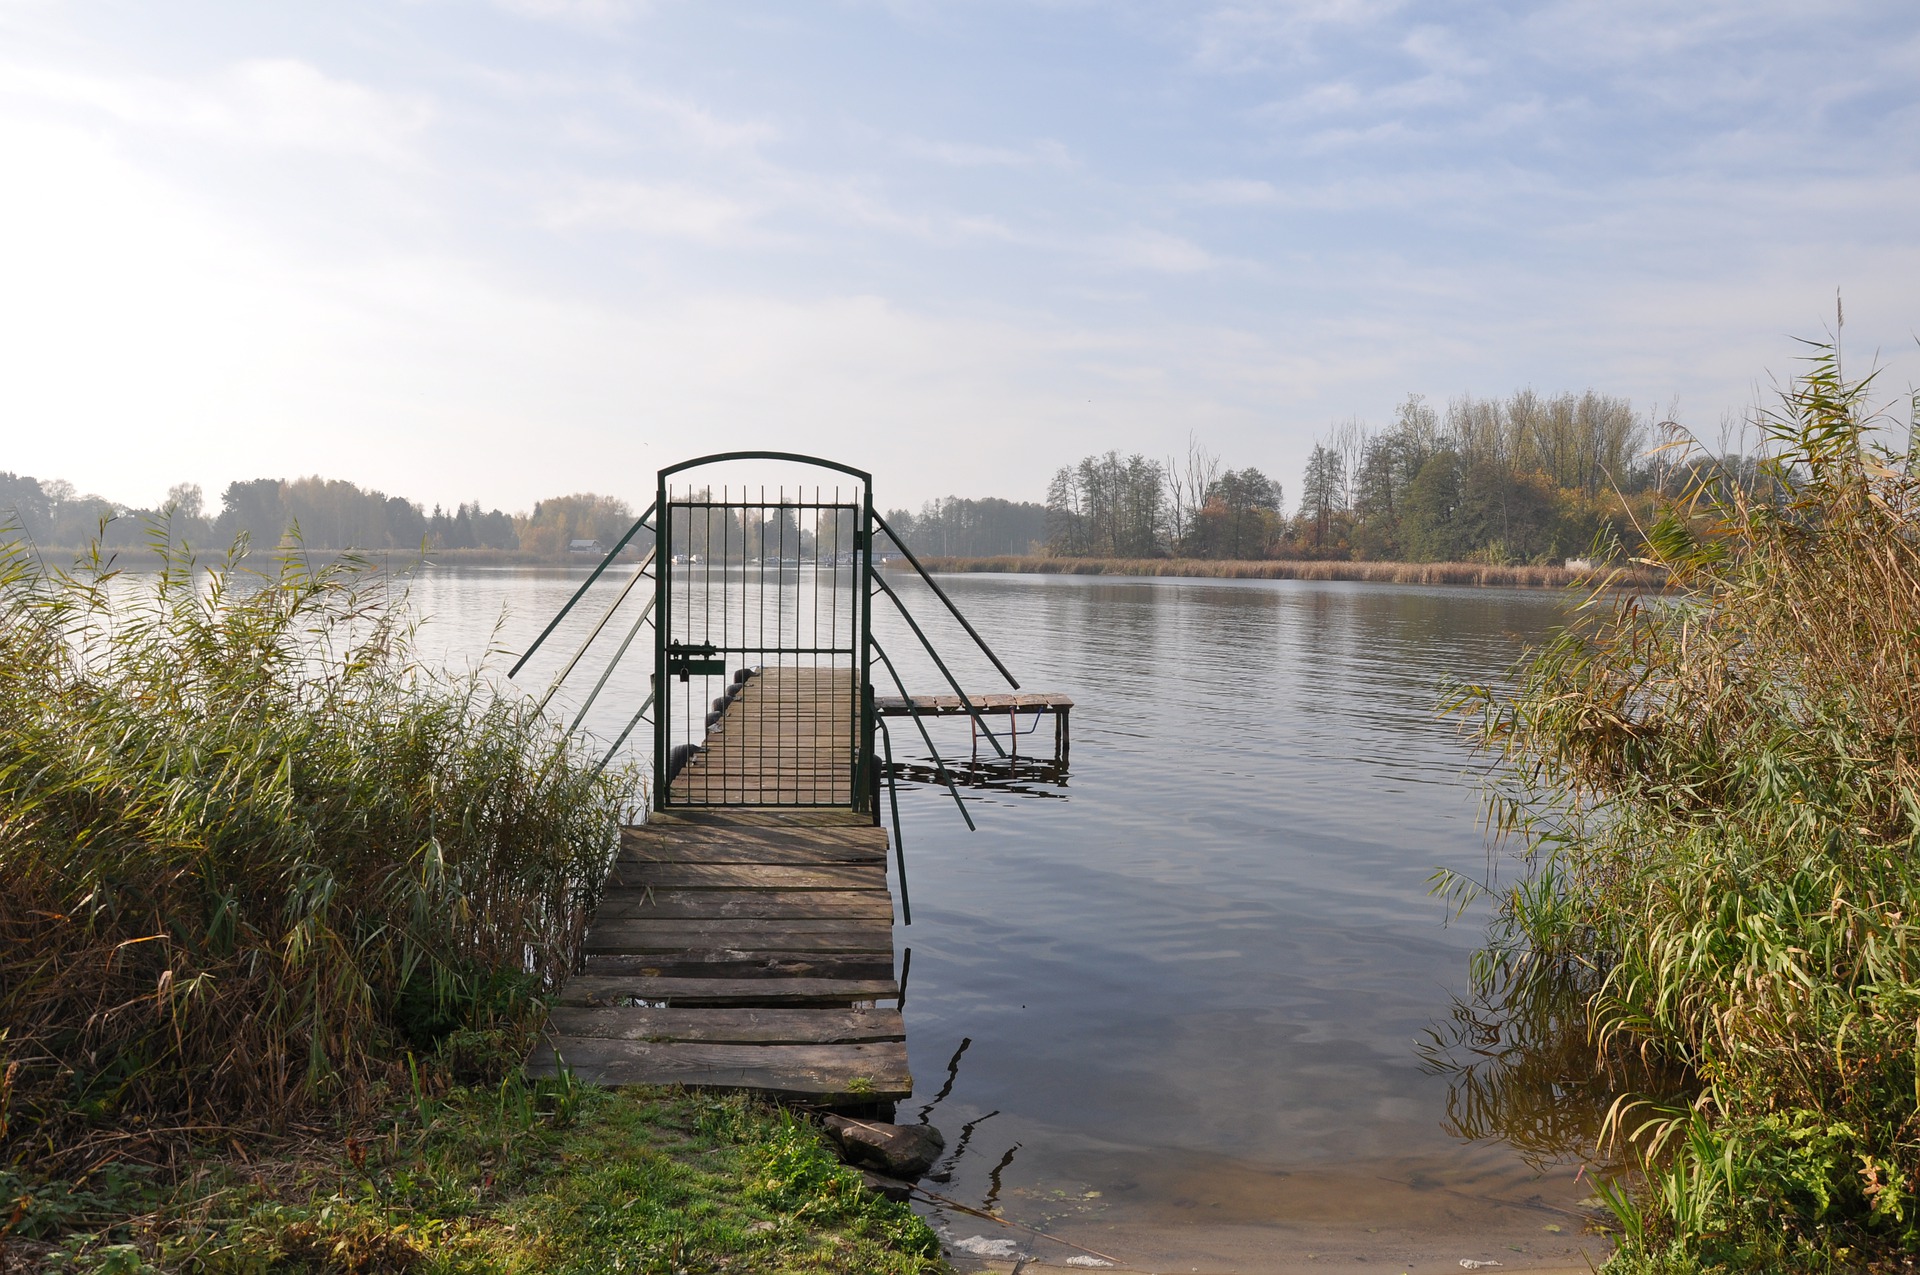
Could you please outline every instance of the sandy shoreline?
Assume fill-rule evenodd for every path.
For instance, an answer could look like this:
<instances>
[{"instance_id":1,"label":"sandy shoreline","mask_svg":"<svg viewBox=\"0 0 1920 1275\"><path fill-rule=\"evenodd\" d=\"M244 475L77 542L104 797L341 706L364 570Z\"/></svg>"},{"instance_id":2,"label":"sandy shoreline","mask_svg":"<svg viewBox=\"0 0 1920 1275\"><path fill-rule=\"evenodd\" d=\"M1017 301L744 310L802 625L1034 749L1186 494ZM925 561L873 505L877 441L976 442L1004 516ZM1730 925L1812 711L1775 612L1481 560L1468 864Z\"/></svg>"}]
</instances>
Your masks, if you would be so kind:
<instances>
[{"instance_id":1,"label":"sandy shoreline","mask_svg":"<svg viewBox=\"0 0 1920 1275\"><path fill-rule=\"evenodd\" d=\"M958 1270L1008 1272L1025 1260L1026 1269L1086 1269L1256 1275L1291 1275L1332 1270L1428 1273L1463 1271L1587 1272L1602 1264L1613 1245L1595 1226L1598 1214L1590 1183L1569 1164L1537 1173L1495 1148L1477 1147L1455 1156L1430 1155L1289 1168L1170 1151L1131 1159L1138 1186L1133 1191L1037 1191L1002 1199L1006 1216L1044 1233L955 1213L933 1218ZM1462 1268L1461 1260L1499 1264Z\"/></svg>"}]
</instances>

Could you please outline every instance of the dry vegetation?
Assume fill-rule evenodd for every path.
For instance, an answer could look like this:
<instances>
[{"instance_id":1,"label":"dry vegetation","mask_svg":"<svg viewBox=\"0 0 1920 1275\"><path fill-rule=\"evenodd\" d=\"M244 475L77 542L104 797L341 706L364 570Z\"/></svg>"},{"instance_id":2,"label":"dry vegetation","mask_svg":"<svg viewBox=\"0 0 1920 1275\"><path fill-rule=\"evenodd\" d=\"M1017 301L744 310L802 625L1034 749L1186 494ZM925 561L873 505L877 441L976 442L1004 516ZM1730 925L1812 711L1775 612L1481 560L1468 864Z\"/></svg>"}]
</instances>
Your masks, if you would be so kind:
<instances>
[{"instance_id":1,"label":"dry vegetation","mask_svg":"<svg viewBox=\"0 0 1920 1275\"><path fill-rule=\"evenodd\" d=\"M1624 1244L1610 1271L1908 1269L1920 1248L1920 627L1920 472L1876 442L1862 384L1843 380L1835 351L1823 346L1765 423L1773 455L1751 485L1704 478L1648 531L1648 552L1673 574L1677 597L1595 599L1590 618L1536 653L1513 693L1465 687L1458 706L1478 716L1483 744L1506 761L1512 782L1499 807L1504 825L1523 834L1527 873L1504 891L1484 977L1560 977L1586 989L1585 1027L1603 1059L1653 1060L1683 1074L1690 1099L1624 1098L1612 1110L1611 1135L1637 1146L1646 1168L1642 1190L1613 1193Z\"/></svg>"},{"instance_id":2,"label":"dry vegetation","mask_svg":"<svg viewBox=\"0 0 1920 1275\"><path fill-rule=\"evenodd\" d=\"M1038 556L1004 556L979 558L923 558L930 571L983 572L1246 579L1281 579L1439 585L1551 588L1603 581L1620 588L1660 589L1666 572L1648 567L1617 571L1529 565L1501 565L1467 562L1416 563L1333 560L1232 560L1157 558L1117 559Z\"/></svg>"},{"instance_id":3,"label":"dry vegetation","mask_svg":"<svg viewBox=\"0 0 1920 1275\"><path fill-rule=\"evenodd\" d=\"M627 794L622 781L575 764L566 739L521 704L429 673L411 662L403 611L382 605L386 583L352 560L310 570L294 555L255 575L235 560L197 573L158 529L159 575L125 578L96 556L70 572L45 568L16 541L0 547L0 914L0 1142L9 1161L42 1171L83 1170L99 1158L166 1157L181 1140L277 1127L317 1111L362 1107L412 1048L424 1053L452 1032L524 1028L545 982L571 966Z\"/></svg>"}]
</instances>

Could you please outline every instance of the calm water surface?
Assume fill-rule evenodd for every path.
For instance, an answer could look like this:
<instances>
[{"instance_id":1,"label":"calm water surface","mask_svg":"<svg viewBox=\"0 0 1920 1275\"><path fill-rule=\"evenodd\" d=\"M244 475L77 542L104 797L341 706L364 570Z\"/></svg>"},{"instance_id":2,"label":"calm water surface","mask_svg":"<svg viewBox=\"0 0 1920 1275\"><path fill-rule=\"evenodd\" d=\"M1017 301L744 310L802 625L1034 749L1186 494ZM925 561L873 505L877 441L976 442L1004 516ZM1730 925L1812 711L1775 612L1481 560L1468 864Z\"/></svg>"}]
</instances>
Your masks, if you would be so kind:
<instances>
[{"instance_id":1,"label":"calm water surface","mask_svg":"<svg viewBox=\"0 0 1920 1275\"><path fill-rule=\"evenodd\" d=\"M1232 1266L1250 1253L1336 1248L1396 1261L1432 1235L1495 1246L1451 1255L1546 1260L1581 1189L1570 1164L1537 1171L1499 1143L1465 1144L1445 1129L1448 1081L1423 1070L1416 1046L1464 987L1476 920L1451 925L1426 883L1437 866L1480 874L1488 861L1471 755L1433 708L1441 678L1494 679L1565 614L1558 594L1307 582L959 576L942 582L1028 687L1074 696L1071 776L1047 797L969 790L978 832L967 832L943 787L907 784L901 792L914 923L896 936L913 954L905 1008L917 1092L898 1117L933 1121L948 1137L945 1194L1136 1261L1187 1255L1166 1235L1193 1234L1194 1253ZM518 650L556 608L581 573L467 569L427 572L414 586L428 638L456 661L481 658L504 608L499 645ZM929 625L970 689L1000 689L996 676L951 623ZM606 737L619 731L645 680L639 668L615 682L588 722ZM903 625L883 614L876 630L898 660L914 645ZM935 742L965 758L970 736L965 721L942 723ZM1024 1237L955 1213L952 1236ZM931 664L903 661L913 690L943 691ZM901 587L923 621L938 608L923 586ZM916 732L896 722L895 753L925 754ZM1049 724L1027 743L1051 751Z\"/></svg>"}]
</instances>

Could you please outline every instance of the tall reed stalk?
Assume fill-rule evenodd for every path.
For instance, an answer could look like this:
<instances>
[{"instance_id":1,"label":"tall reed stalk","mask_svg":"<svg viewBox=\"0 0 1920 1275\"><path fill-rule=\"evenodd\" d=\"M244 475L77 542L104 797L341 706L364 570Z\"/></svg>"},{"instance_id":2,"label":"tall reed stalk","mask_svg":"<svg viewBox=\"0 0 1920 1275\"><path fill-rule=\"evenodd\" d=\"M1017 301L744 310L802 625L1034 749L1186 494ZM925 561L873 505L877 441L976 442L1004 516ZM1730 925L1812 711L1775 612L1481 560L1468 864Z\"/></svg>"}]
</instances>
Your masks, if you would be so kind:
<instances>
[{"instance_id":1,"label":"tall reed stalk","mask_svg":"<svg viewBox=\"0 0 1920 1275\"><path fill-rule=\"evenodd\" d=\"M526 1019L538 991L575 961L587 913L610 861L628 787L620 777L592 775L561 734L519 701L494 695L477 675L456 680L417 663L404 605L388 605L388 581L356 559L311 569L294 553L256 571L238 554L199 572L158 526L151 537L162 567L156 575L121 575L96 551L72 570L47 568L16 538L0 542L0 1140L10 1158L58 1167L103 1130L217 1130L274 1125L326 1104L354 1103L406 1053L457 1027Z\"/></svg>"},{"instance_id":2,"label":"tall reed stalk","mask_svg":"<svg viewBox=\"0 0 1920 1275\"><path fill-rule=\"evenodd\" d=\"M1920 472L1878 440L1867 405L1869 383L1844 381L1835 348L1821 344L1763 422L1772 453L1756 486L1702 480L1648 529L1649 556L1670 573L1678 595L1603 599L1523 666L1517 691L1462 687L1454 705L1476 717L1481 743L1506 763L1499 822L1523 835L1528 873L1502 894L1491 963L1578 968L1595 988L1585 1006L1592 1040L1603 1055L1655 1058L1689 1074L1697 1101L1664 1107L1626 1097L1612 1111L1611 1133L1638 1141L1649 1169L1642 1192L1612 1195L1626 1232L1616 1269L1825 1269L1920 1252L1920 635Z\"/></svg>"}]
</instances>

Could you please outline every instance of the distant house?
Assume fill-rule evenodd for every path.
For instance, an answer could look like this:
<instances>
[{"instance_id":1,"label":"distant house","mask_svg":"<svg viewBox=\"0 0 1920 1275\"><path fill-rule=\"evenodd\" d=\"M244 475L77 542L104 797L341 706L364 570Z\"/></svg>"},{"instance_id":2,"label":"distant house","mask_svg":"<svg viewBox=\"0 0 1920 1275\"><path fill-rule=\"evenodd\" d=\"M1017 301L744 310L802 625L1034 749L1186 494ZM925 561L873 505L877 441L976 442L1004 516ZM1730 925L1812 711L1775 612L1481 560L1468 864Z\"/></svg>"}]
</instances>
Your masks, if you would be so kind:
<instances>
[{"instance_id":1,"label":"distant house","mask_svg":"<svg viewBox=\"0 0 1920 1275\"><path fill-rule=\"evenodd\" d=\"M604 553L604 549L597 539L574 539L569 542L569 551L579 553Z\"/></svg>"}]
</instances>

